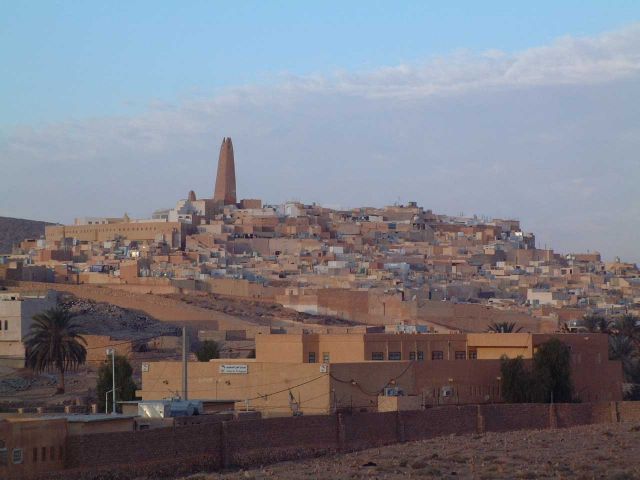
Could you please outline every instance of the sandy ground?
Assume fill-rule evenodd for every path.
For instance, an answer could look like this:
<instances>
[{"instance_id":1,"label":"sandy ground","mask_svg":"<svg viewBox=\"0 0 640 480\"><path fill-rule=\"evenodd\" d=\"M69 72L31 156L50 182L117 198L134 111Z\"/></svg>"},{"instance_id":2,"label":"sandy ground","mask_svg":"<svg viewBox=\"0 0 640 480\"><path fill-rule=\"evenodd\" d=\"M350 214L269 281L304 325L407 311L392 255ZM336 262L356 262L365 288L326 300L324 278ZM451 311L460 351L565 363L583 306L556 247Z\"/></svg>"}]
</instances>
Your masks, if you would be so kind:
<instances>
[{"instance_id":1,"label":"sandy ground","mask_svg":"<svg viewBox=\"0 0 640 480\"><path fill-rule=\"evenodd\" d=\"M201 474L185 477L190 480L241 479L382 479L411 478L460 479L606 479L624 480L640 479L640 423L586 426L560 430L526 431L445 437L424 441L407 443L353 453L293 462L284 462L259 469L219 474Z\"/></svg>"},{"instance_id":2,"label":"sandy ground","mask_svg":"<svg viewBox=\"0 0 640 480\"><path fill-rule=\"evenodd\" d=\"M97 376L97 368L89 368L84 366L73 372L66 372L65 377L65 394L59 395L55 394L58 376L55 372L37 374L28 369L15 369L7 367L0 367L0 408L10 408L49 405L66 405L78 402L83 403L89 397L93 397L92 393L95 389Z\"/></svg>"}]
</instances>

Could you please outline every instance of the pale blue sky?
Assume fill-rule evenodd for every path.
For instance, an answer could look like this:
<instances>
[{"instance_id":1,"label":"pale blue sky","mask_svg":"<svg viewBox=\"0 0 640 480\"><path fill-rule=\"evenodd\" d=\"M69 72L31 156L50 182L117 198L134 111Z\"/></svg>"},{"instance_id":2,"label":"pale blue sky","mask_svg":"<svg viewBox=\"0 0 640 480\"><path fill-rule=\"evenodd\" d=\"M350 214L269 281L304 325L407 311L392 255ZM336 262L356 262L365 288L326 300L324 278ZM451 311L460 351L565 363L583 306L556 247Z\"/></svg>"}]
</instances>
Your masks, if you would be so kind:
<instances>
[{"instance_id":1,"label":"pale blue sky","mask_svg":"<svg viewBox=\"0 0 640 480\"><path fill-rule=\"evenodd\" d=\"M492 48L512 52L547 43L562 35L589 36L640 20L640 4L637 0L505 1L333 1L159 1L3 1L0 7L0 127L91 117L140 112L153 102L173 102L209 96L222 87L277 82L281 75L327 74L337 70L366 70L385 66L417 62L434 55L445 55L462 48L477 52Z\"/></svg>"},{"instance_id":2,"label":"pale blue sky","mask_svg":"<svg viewBox=\"0 0 640 480\"><path fill-rule=\"evenodd\" d=\"M535 232L540 246L545 244L561 252L596 250L639 262L640 216L640 114L640 1L408 1L186 2L140 1L60 2L0 0L0 177L0 215L63 222L90 215L148 217L154 209L172 206L193 188L199 197L212 195L219 144L225 135L234 138L239 198L259 198L274 203L293 199L349 207L414 201L439 213L460 213L519 218L525 230Z\"/></svg>"}]
</instances>

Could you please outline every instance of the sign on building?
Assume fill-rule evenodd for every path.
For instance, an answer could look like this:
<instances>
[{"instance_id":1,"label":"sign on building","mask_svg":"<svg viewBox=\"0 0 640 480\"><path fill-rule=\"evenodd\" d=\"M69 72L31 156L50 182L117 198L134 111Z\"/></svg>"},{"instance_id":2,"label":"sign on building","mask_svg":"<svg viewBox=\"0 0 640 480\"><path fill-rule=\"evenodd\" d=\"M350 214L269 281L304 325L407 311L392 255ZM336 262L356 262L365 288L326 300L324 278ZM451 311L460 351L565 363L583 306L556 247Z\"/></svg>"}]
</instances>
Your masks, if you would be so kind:
<instances>
[{"instance_id":1,"label":"sign on building","mask_svg":"<svg viewBox=\"0 0 640 480\"><path fill-rule=\"evenodd\" d=\"M248 365L244 364L223 364L219 366L219 373L224 374L248 374Z\"/></svg>"}]
</instances>

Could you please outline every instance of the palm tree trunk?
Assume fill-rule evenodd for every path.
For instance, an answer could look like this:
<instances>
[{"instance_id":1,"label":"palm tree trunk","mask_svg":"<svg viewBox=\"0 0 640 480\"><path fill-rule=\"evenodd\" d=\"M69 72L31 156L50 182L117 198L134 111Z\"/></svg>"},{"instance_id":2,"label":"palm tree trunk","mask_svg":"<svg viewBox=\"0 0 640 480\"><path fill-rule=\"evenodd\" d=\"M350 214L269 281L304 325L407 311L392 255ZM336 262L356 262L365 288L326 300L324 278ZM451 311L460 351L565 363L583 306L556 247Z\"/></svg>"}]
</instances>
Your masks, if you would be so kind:
<instances>
[{"instance_id":1,"label":"palm tree trunk","mask_svg":"<svg viewBox=\"0 0 640 480\"><path fill-rule=\"evenodd\" d=\"M65 393L65 388L64 369L60 367L60 372L58 386L56 392L56 394L61 394Z\"/></svg>"}]
</instances>

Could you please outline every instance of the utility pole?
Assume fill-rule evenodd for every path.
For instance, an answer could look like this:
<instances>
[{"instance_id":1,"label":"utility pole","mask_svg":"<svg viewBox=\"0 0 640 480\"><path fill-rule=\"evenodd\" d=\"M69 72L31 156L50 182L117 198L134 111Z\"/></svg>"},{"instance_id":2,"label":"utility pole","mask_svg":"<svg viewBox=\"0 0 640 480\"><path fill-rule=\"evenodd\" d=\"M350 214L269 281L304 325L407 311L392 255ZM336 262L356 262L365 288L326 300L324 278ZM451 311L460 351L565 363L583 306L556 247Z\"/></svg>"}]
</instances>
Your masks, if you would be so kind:
<instances>
[{"instance_id":1,"label":"utility pole","mask_svg":"<svg viewBox=\"0 0 640 480\"><path fill-rule=\"evenodd\" d=\"M115 371L115 348L107 348L107 355L111 354L112 360L112 414L116 414L116 394Z\"/></svg>"},{"instance_id":2,"label":"utility pole","mask_svg":"<svg viewBox=\"0 0 640 480\"><path fill-rule=\"evenodd\" d=\"M185 326L183 326L182 331L182 361L183 365L182 380L182 396L184 401L188 400L187 386L187 372L188 374L187 367L187 331Z\"/></svg>"}]
</instances>

